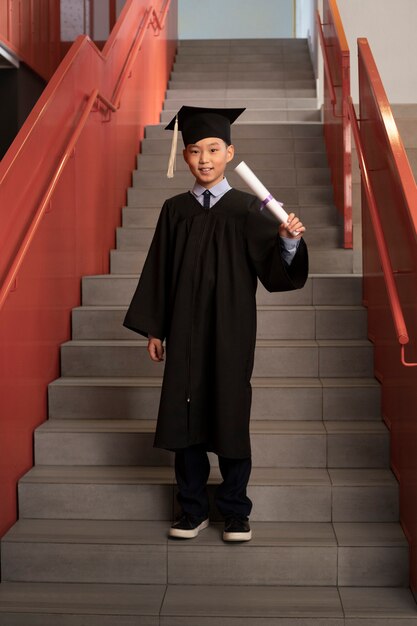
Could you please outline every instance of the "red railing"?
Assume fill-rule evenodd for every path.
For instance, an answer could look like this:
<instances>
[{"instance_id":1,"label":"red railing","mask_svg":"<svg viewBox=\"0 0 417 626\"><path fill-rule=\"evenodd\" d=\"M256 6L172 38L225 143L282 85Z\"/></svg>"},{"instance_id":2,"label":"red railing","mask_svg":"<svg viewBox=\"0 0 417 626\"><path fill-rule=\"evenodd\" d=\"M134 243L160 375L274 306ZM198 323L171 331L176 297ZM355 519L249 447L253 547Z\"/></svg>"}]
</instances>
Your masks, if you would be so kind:
<instances>
[{"instance_id":1,"label":"red railing","mask_svg":"<svg viewBox=\"0 0 417 626\"><path fill-rule=\"evenodd\" d=\"M59 376L59 347L70 335L70 311L80 303L80 279L83 275L109 272L109 251L114 245L115 229L120 223L120 208L126 203L126 194L145 125L158 122L176 46L176 2L172 0L169 18L164 25L169 2L158 12L144 0L128 0L102 54L87 36L78 38L52 78L0 165L0 278L2 307L0 311L0 499L0 536L16 519L16 481L33 465L32 432L47 417L47 384Z\"/></svg>"},{"instance_id":2,"label":"red railing","mask_svg":"<svg viewBox=\"0 0 417 626\"><path fill-rule=\"evenodd\" d=\"M351 132L347 106L347 101L350 94L350 53L337 6L336 0L323 0L323 23L318 12L316 18L318 31L323 57L325 77L324 90L324 133L331 174L334 193L334 201L343 219L344 233L343 243L345 248L352 248L353 244L352 225L352 185L351 162Z\"/></svg>"},{"instance_id":3,"label":"red railing","mask_svg":"<svg viewBox=\"0 0 417 626\"><path fill-rule=\"evenodd\" d=\"M359 128L351 100L349 107L362 175L363 264L364 282L364 301L368 308L368 331L375 349L375 372L382 385L382 410L384 419L391 431L391 464L399 481L401 522L410 543L411 553L411 586L417 591L417 420L417 369L406 365L416 365L417 358L417 187L374 60L366 39L359 39ZM404 358L404 345L407 347L408 363Z\"/></svg>"},{"instance_id":4,"label":"red railing","mask_svg":"<svg viewBox=\"0 0 417 626\"><path fill-rule=\"evenodd\" d=\"M405 345L409 343L409 337L403 313L387 246L374 194L362 144L360 130L352 99L350 96L348 102L348 114L352 125L352 129L358 154L358 158L361 175L361 180L363 189L363 193L365 197L378 253L378 257L381 264L382 272L393 322L395 327L397 339L401 349L401 361L404 366L409 367L416 367L417 363L410 363L405 360Z\"/></svg>"},{"instance_id":5,"label":"red railing","mask_svg":"<svg viewBox=\"0 0 417 626\"><path fill-rule=\"evenodd\" d=\"M60 0L0 0L0 42L4 45L20 59L46 80L50 78L61 60L60 23Z\"/></svg>"}]
</instances>

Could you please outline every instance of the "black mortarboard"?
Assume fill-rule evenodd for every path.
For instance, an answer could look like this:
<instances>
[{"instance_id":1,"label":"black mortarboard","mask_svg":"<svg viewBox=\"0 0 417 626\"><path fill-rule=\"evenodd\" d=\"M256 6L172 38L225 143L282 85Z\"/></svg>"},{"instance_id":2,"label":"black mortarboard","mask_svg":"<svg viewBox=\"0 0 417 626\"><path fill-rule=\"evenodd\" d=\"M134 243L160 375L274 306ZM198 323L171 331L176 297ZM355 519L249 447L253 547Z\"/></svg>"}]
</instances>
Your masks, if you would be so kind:
<instances>
[{"instance_id":1,"label":"black mortarboard","mask_svg":"<svg viewBox=\"0 0 417 626\"><path fill-rule=\"evenodd\" d=\"M165 128L167 130L173 130L174 133L168 169L168 178L173 176L174 165L177 146L177 139L178 131L181 131L185 147L186 146L208 137L217 137L224 140L227 144L231 144L231 125L243 112L246 108L210 108L204 107L182 106L176 115Z\"/></svg>"}]
</instances>

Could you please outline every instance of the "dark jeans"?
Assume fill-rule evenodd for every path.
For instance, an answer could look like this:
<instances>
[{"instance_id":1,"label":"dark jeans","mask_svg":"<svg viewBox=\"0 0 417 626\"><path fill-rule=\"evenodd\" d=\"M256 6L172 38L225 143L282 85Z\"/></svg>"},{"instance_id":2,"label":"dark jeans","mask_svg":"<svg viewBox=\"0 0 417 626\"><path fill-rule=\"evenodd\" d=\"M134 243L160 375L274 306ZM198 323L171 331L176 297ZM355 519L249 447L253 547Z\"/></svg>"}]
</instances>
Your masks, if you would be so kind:
<instances>
[{"instance_id":1,"label":"dark jeans","mask_svg":"<svg viewBox=\"0 0 417 626\"><path fill-rule=\"evenodd\" d=\"M175 452L175 470L178 489L177 499L183 511L195 517L206 519L209 514L209 502L206 485L210 472L210 464L204 444L198 444ZM233 459L219 456L219 466L223 481L217 488L215 494L215 502L220 512L224 517L233 516L248 520L252 507L252 502L245 494L251 471L251 458Z\"/></svg>"}]
</instances>

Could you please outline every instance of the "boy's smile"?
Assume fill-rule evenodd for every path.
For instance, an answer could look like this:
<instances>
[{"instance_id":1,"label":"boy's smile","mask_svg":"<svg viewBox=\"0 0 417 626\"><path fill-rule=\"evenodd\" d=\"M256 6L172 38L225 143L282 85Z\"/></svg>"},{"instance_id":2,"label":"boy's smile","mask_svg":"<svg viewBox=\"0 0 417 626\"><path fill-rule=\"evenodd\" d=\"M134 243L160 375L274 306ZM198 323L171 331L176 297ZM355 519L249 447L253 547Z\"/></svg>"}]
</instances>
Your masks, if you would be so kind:
<instances>
[{"instance_id":1,"label":"boy's smile","mask_svg":"<svg viewBox=\"0 0 417 626\"><path fill-rule=\"evenodd\" d=\"M234 145L227 146L223 139L212 137L200 139L197 143L187 145L183 152L184 159L188 165L191 172L195 177L197 182L202 186L208 189L214 186L223 179L227 163L233 159L234 153Z\"/></svg>"}]
</instances>

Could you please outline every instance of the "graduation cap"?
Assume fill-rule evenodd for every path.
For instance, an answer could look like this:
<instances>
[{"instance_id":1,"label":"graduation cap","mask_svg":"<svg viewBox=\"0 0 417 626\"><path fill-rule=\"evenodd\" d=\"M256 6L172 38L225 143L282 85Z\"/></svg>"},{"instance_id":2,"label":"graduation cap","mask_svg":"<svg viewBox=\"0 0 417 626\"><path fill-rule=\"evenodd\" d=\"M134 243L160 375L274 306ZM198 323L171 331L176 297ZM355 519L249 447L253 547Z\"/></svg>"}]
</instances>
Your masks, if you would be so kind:
<instances>
[{"instance_id":1,"label":"graduation cap","mask_svg":"<svg viewBox=\"0 0 417 626\"><path fill-rule=\"evenodd\" d=\"M208 137L216 137L224 140L227 144L231 144L231 125L245 110L245 108L213 108L186 106L182 106L176 115L164 129L174 131L168 167L167 177L172 178L174 174L175 159L177 149L178 131L181 131L185 147L186 146Z\"/></svg>"}]
</instances>

